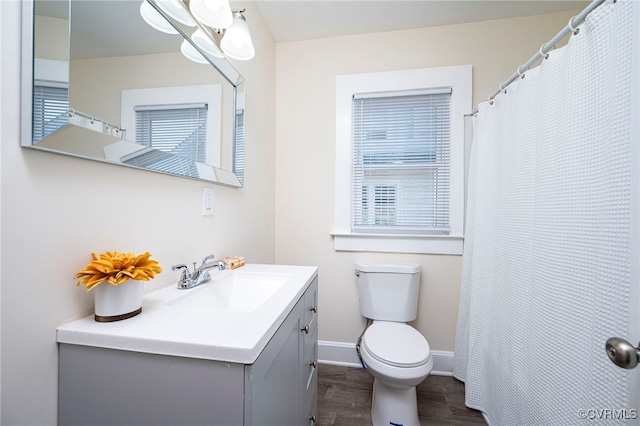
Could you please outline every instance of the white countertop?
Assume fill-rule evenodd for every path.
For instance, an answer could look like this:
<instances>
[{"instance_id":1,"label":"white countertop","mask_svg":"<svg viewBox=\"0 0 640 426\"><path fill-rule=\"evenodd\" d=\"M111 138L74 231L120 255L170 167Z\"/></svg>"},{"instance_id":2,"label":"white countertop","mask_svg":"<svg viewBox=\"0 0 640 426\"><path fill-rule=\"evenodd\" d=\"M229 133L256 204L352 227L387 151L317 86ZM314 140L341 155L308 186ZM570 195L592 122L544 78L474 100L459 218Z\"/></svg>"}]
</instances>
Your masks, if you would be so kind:
<instances>
[{"instance_id":1,"label":"white countertop","mask_svg":"<svg viewBox=\"0 0 640 426\"><path fill-rule=\"evenodd\" d=\"M57 342L63 343L175 356L215 360L248 364L253 363L317 274L317 267L249 264L235 270L211 271L212 280L193 289L180 290L173 285L145 295L141 314L125 320L108 323L96 322L92 315L57 328ZM204 287L213 285L237 271L268 273L284 273L292 275L266 302L253 312L237 312L190 308L172 305L168 302Z\"/></svg>"}]
</instances>

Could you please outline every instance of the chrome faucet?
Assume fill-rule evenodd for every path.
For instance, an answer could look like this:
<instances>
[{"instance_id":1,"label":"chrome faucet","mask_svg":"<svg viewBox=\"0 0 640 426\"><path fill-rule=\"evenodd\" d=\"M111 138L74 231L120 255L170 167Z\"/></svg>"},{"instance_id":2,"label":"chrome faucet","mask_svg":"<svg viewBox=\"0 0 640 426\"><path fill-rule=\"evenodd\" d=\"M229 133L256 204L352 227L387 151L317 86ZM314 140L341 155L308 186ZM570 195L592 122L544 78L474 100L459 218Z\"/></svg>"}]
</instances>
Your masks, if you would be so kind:
<instances>
[{"instance_id":1,"label":"chrome faucet","mask_svg":"<svg viewBox=\"0 0 640 426\"><path fill-rule=\"evenodd\" d=\"M217 262L212 261L215 257L214 255L209 255L203 259L200 267L196 268L196 262L193 262L193 272L189 272L189 267L184 264L178 264L171 267L172 270L182 270L180 278L177 284L178 289L189 289L209 281L211 278L209 270L216 267L220 270L224 270L226 265L221 261ZM207 263L210 259L212 262Z\"/></svg>"}]
</instances>

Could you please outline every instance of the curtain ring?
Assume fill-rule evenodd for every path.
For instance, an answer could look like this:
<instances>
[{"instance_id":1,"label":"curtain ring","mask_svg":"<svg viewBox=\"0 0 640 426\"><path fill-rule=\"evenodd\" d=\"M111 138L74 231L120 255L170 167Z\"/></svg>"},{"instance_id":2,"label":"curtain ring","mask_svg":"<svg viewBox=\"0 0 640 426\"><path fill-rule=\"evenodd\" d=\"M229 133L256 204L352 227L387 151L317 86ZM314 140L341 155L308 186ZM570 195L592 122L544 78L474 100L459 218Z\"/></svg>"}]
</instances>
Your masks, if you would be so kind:
<instances>
[{"instance_id":1,"label":"curtain ring","mask_svg":"<svg viewBox=\"0 0 640 426\"><path fill-rule=\"evenodd\" d=\"M546 45L546 43L543 43L540 48L539 51L540 56L544 58L545 59L547 59L549 55L547 54L549 53L543 53L543 50Z\"/></svg>"},{"instance_id":2,"label":"curtain ring","mask_svg":"<svg viewBox=\"0 0 640 426\"><path fill-rule=\"evenodd\" d=\"M577 35L580 31L580 29L576 27L574 28L572 24L573 19L576 18L577 15L575 15L569 20L568 25L568 26L573 34L573 35Z\"/></svg>"},{"instance_id":3,"label":"curtain ring","mask_svg":"<svg viewBox=\"0 0 640 426\"><path fill-rule=\"evenodd\" d=\"M517 68L517 73L520 78L523 79L525 76L525 74L520 71L520 67Z\"/></svg>"}]
</instances>

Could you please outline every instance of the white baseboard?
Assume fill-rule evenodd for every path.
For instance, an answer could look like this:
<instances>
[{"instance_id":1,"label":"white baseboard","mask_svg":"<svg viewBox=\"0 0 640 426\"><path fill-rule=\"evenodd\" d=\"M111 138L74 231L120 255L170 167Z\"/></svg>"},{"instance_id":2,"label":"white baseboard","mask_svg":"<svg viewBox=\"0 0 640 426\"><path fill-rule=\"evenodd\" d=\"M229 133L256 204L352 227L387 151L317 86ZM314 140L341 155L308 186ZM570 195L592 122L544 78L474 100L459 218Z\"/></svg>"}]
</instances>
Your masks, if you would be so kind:
<instances>
[{"instance_id":1,"label":"white baseboard","mask_svg":"<svg viewBox=\"0 0 640 426\"><path fill-rule=\"evenodd\" d=\"M362 367L355 348L355 343L350 343L326 341L318 341L318 360L320 363L333 365L353 367ZM431 374L436 375L453 376L453 352L449 351L438 351L432 350L431 353L433 358L434 364Z\"/></svg>"}]
</instances>

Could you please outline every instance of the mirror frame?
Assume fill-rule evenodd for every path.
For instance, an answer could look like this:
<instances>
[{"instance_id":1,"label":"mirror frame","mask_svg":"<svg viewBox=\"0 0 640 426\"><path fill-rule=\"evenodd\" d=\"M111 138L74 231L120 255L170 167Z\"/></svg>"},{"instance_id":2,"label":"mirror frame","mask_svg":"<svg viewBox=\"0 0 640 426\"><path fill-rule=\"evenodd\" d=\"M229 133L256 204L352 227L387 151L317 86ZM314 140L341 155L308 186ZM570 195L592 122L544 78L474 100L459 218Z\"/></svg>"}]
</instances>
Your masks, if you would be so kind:
<instances>
[{"instance_id":1,"label":"mirror frame","mask_svg":"<svg viewBox=\"0 0 640 426\"><path fill-rule=\"evenodd\" d=\"M59 150L33 144L33 116L34 58L35 4L35 0L22 0L21 69L21 147L27 148L85 159L110 164L201 181L214 184L238 188L243 188L243 180L232 170L227 170L207 164L192 162L201 168L205 167L210 168L216 179L210 179L141 167L102 158L92 157L67 151ZM208 55L192 43L179 24L168 16L163 10L156 5L154 0L146 0L172 24L181 36L189 41L207 59L214 70L222 75L233 87L233 101L234 117L237 106L239 90L245 95L244 79L241 75L226 58L216 58ZM244 144L242 145L242 153L236 153L234 148L233 153L235 166L235 156L239 155L244 160ZM235 139L237 130L234 119L232 138ZM68 123L60 129L75 125ZM244 175L244 162L240 174ZM66 0L71 4L72 0Z\"/></svg>"}]
</instances>

